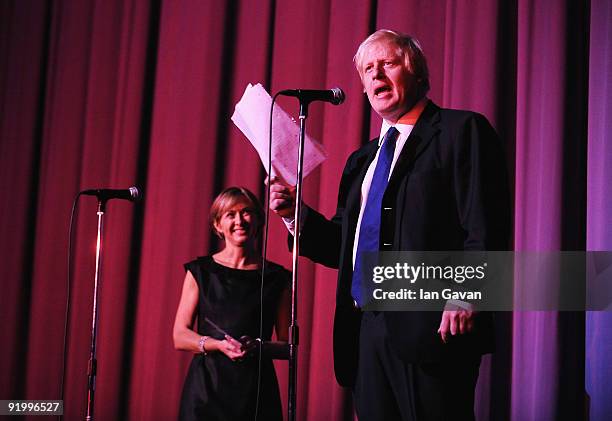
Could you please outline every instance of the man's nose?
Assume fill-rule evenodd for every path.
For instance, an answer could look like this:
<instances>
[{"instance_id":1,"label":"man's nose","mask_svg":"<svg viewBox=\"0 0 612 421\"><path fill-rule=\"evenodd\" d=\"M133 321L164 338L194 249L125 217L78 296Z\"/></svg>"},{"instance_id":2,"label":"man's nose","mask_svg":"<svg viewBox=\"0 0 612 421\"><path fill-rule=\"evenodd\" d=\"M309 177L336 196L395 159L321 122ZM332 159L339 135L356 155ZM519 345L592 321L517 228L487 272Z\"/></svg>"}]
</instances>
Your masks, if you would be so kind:
<instances>
[{"instance_id":1,"label":"man's nose","mask_svg":"<svg viewBox=\"0 0 612 421\"><path fill-rule=\"evenodd\" d=\"M383 77L384 77L384 68L382 65L376 64L378 65L374 65L372 74L372 78L375 79L379 79Z\"/></svg>"}]
</instances>

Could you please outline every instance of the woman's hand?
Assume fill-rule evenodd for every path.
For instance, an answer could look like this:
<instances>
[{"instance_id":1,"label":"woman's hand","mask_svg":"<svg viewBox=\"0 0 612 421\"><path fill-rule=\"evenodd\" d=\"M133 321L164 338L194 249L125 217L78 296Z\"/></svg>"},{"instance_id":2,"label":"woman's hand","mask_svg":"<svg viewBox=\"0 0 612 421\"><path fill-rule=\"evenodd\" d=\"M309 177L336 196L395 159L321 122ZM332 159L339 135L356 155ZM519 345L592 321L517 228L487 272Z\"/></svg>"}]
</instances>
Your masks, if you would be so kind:
<instances>
[{"instance_id":1,"label":"woman's hand","mask_svg":"<svg viewBox=\"0 0 612 421\"><path fill-rule=\"evenodd\" d=\"M242 348L242 344L230 336L226 334L225 339L221 340L215 340L212 344L211 351L218 351L224 354L233 361L236 361L241 359L245 356L246 352Z\"/></svg>"}]
</instances>

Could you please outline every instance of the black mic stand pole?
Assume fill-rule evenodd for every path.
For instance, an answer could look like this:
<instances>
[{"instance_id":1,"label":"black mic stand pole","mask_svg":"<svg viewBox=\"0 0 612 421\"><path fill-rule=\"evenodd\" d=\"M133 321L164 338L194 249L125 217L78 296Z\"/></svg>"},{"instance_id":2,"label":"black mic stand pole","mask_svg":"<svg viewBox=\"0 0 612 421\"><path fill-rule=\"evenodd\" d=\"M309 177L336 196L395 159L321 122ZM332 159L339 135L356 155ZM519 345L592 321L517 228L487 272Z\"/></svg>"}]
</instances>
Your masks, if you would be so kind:
<instances>
[{"instance_id":1,"label":"black mic stand pole","mask_svg":"<svg viewBox=\"0 0 612 421\"><path fill-rule=\"evenodd\" d=\"M297 372L297 355L299 339L299 328L297 323L298 287L298 262L301 226L300 222L302 202L303 161L305 138L305 123L308 113L308 109L309 101L304 99L300 98L300 111L299 118L300 124L296 192L296 199L293 242L292 259L292 295L291 318L289 333L289 368L288 391L288 421L296 421Z\"/></svg>"},{"instance_id":2,"label":"black mic stand pole","mask_svg":"<svg viewBox=\"0 0 612 421\"><path fill-rule=\"evenodd\" d=\"M99 197L98 202L97 216L98 215L95 270L92 318L90 355L88 363L87 402L87 409L85 421L93 421L94 417L94 401L96 374L97 369L96 350L97 327L98 319L98 308L97 304L98 300L101 281L102 247L103 219L107 199Z\"/></svg>"}]
</instances>

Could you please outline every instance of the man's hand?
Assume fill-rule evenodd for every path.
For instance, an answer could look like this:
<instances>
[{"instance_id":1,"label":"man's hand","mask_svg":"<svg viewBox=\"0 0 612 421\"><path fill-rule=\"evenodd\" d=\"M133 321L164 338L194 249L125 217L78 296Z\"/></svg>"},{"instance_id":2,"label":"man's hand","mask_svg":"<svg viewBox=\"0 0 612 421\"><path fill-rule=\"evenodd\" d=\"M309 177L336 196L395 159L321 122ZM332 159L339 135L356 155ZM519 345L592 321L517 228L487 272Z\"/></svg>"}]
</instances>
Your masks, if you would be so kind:
<instances>
[{"instance_id":1,"label":"man's hand","mask_svg":"<svg viewBox=\"0 0 612 421\"><path fill-rule=\"evenodd\" d=\"M463 309L456 310L443 310L440 326L437 332L439 333L444 343L447 343L449 338L448 334L455 335L468 333L473 330L475 311Z\"/></svg>"},{"instance_id":2,"label":"man's hand","mask_svg":"<svg viewBox=\"0 0 612 421\"><path fill-rule=\"evenodd\" d=\"M270 209L278 215L285 218L290 218L294 217L295 211L295 204L296 188L287 184L278 177L272 177L271 179L267 178L265 179L266 186L270 181Z\"/></svg>"}]
</instances>

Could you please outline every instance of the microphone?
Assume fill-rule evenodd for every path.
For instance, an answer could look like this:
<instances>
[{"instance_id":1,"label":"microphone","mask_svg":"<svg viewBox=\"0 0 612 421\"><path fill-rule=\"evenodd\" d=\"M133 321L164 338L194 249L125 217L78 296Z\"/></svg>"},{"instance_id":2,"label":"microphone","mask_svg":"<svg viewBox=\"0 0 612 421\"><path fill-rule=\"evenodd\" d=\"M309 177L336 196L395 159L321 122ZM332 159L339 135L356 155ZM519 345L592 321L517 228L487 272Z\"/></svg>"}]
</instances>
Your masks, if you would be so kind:
<instances>
[{"instance_id":1,"label":"microphone","mask_svg":"<svg viewBox=\"0 0 612 421\"><path fill-rule=\"evenodd\" d=\"M97 196L100 201L104 201L116 198L119 199L128 200L134 202L141 200L142 194L140 190L137 187L133 186L126 189L92 189L81 191L80 194L87 195Z\"/></svg>"},{"instance_id":2,"label":"microphone","mask_svg":"<svg viewBox=\"0 0 612 421\"><path fill-rule=\"evenodd\" d=\"M338 86L328 90L315 90L305 89L285 90L278 92L281 95L298 97L300 100L308 103L312 101L320 101L329 102L334 105L338 105L344 102L345 98L344 92Z\"/></svg>"}]
</instances>

